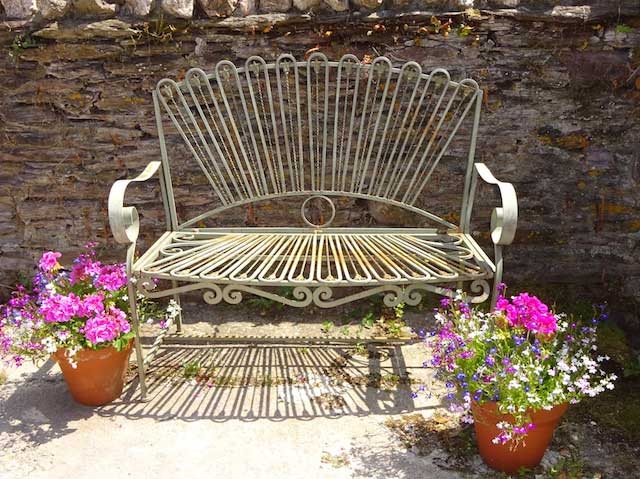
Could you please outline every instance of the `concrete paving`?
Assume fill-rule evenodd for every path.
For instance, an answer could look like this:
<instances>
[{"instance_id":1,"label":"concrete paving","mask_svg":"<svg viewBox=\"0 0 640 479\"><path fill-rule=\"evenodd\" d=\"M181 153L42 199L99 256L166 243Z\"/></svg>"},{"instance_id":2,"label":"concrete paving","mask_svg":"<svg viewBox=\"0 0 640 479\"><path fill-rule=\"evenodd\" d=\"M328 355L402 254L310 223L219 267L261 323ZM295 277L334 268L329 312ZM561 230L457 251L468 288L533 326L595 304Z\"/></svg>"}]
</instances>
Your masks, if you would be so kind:
<instances>
[{"instance_id":1,"label":"concrete paving","mask_svg":"<svg viewBox=\"0 0 640 479\"><path fill-rule=\"evenodd\" d=\"M446 479L461 477L459 473L437 468L432 457L419 457L404 449L384 423L388 419L415 412L428 416L441 406L441 391L421 366L425 356L420 344L376 346L369 356L350 355L341 345L272 344L262 343L162 348L149 373L149 401L141 402L135 378L126 386L123 396L112 404L94 408L82 406L72 400L56 365L50 362L41 366L7 370L8 380L0 389L0 479L152 477L281 478L395 478L424 477ZM405 377L418 378L432 388L432 393L413 398Z\"/></svg>"}]
</instances>

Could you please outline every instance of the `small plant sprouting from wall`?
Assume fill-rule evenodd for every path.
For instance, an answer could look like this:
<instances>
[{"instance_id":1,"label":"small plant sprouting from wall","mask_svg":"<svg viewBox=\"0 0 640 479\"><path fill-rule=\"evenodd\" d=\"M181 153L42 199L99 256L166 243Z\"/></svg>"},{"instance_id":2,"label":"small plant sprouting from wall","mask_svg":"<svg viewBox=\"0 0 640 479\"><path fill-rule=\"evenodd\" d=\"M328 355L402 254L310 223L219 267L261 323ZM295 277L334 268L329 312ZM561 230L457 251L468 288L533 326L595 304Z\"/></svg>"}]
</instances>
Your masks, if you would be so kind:
<instances>
[{"instance_id":1,"label":"small plant sprouting from wall","mask_svg":"<svg viewBox=\"0 0 640 479\"><path fill-rule=\"evenodd\" d=\"M136 35L134 35L133 40L136 44L165 44L174 40L175 35L182 33L187 33L189 29L189 24L170 23L165 21L164 16L161 16L156 19L144 22Z\"/></svg>"},{"instance_id":2,"label":"small plant sprouting from wall","mask_svg":"<svg viewBox=\"0 0 640 479\"><path fill-rule=\"evenodd\" d=\"M20 34L15 37L9 49L9 55L15 64L20 57L25 50L31 48L36 48L38 45L37 41L28 33Z\"/></svg>"}]
</instances>

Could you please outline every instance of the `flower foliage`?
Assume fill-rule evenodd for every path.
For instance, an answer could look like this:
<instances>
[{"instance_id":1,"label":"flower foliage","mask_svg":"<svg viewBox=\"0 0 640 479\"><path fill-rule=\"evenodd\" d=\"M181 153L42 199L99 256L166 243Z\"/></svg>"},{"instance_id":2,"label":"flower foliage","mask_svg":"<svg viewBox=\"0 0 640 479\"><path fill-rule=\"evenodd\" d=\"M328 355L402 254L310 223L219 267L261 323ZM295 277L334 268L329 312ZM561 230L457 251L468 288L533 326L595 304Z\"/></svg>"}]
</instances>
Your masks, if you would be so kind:
<instances>
[{"instance_id":1,"label":"flower foliage","mask_svg":"<svg viewBox=\"0 0 640 479\"><path fill-rule=\"evenodd\" d=\"M602 308L598 308L595 317L587 324L553 312L537 298L526 293L522 293L509 299L501 296L498 300L494 311L486 313L470 307L459 291L452 300L445 297L435 315L440 328L426 337L425 342L432 352L432 359L424 365L437 368L439 376L451 390L448 396L454 409L468 412L472 401L497 403L500 412L511 415L514 421L503 421L498 425L501 433L493 442L504 443L513 440L514 444L521 440L535 425L531 423L531 411L550 408L561 403L576 403L585 397L593 397L607 389L612 389L616 376L603 371L601 364L608 357L597 355L596 339L598 322L606 316Z\"/></svg>"},{"instance_id":2,"label":"flower foliage","mask_svg":"<svg viewBox=\"0 0 640 479\"><path fill-rule=\"evenodd\" d=\"M127 293L127 278L124 264L103 264L96 260L95 244L88 244L85 252L76 258L70 270L62 268L58 261L61 256L59 252L45 252L40 259L32 288L28 289L21 285L17 287L8 302L0 307L0 357L18 366L28 357L34 360L44 359L59 349L65 349L70 359L82 348L97 349L110 345L121 351L134 335L128 318L129 304ZM157 312L151 303L141 300L138 313L142 317ZM178 316L179 307L172 303L168 309L170 317Z\"/></svg>"}]
</instances>

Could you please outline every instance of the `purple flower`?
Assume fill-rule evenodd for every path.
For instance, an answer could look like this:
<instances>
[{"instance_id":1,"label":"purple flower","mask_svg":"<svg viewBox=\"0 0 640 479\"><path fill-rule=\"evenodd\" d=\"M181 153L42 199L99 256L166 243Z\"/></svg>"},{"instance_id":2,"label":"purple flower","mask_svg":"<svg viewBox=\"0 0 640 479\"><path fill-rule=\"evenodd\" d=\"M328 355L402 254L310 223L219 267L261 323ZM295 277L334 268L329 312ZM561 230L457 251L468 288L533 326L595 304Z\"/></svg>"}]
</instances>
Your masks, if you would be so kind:
<instances>
[{"instance_id":1,"label":"purple flower","mask_svg":"<svg viewBox=\"0 0 640 479\"><path fill-rule=\"evenodd\" d=\"M70 278L72 285L90 279L99 275L102 266L100 262L94 261L86 255L81 255L79 260L73 267L71 271Z\"/></svg>"}]
</instances>

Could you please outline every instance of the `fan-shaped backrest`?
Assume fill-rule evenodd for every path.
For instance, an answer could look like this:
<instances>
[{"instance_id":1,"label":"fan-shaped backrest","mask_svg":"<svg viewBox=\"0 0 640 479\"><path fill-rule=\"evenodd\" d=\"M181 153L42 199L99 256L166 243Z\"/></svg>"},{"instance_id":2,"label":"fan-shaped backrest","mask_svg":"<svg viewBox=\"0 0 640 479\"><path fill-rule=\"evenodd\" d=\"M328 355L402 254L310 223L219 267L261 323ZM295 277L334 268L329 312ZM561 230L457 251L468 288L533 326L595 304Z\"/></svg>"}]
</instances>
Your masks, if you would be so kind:
<instances>
[{"instance_id":1,"label":"fan-shaped backrest","mask_svg":"<svg viewBox=\"0 0 640 479\"><path fill-rule=\"evenodd\" d=\"M463 169L470 171L473 161L481 93L475 81L468 79L454 83L446 70L438 69L426 74L415 61L394 68L389 59L380 56L367 65L352 55L346 55L336 62L317 52L301 63L289 55L282 55L272 64L259 57L249 57L244 67L238 68L228 61L220 61L211 73L192 68L180 83L166 78L159 82L154 95L165 170L170 170L163 131L163 119L169 118L195 161L200 165L213 190L216 204L205 214L185 221L186 226L234 205L285 195L342 195L371 199L398 205L417 212L447 227L455 227L418 202L457 133L464 131L468 147ZM469 177L466 173L463 187L465 199L468 193Z\"/></svg>"}]
</instances>

